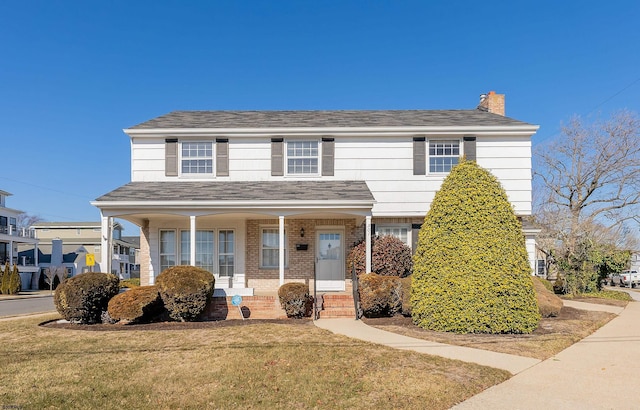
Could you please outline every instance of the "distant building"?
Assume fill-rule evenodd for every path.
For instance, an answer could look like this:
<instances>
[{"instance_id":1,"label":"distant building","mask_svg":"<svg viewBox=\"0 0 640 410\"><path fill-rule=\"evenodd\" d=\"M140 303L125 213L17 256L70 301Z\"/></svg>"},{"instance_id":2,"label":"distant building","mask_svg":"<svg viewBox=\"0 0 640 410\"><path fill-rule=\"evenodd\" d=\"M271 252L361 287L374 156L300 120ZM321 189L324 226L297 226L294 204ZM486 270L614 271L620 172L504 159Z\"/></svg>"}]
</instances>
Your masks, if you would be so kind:
<instances>
[{"instance_id":1,"label":"distant building","mask_svg":"<svg viewBox=\"0 0 640 410\"><path fill-rule=\"evenodd\" d=\"M62 255L76 254L82 256L83 261L74 260L75 270L73 274L82 272L91 269L83 263L87 254L93 254L95 261L94 271L106 271L108 265L101 260L102 251L101 222L40 222L33 225L41 244L40 248L43 254L52 254L53 242L58 239L62 241ZM136 255L139 250L139 237L122 237L123 226L116 222L112 229L112 243L113 247L111 268L111 272L124 279L137 275L136 264L137 266Z\"/></svg>"},{"instance_id":2,"label":"distant building","mask_svg":"<svg viewBox=\"0 0 640 410\"><path fill-rule=\"evenodd\" d=\"M23 211L6 207L6 197L13 195L8 192L0 190L0 262L3 266L7 261L12 266L17 264L22 281L22 289L28 289L32 274L38 272L38 262L37 258L20 258L18 252L19 248L32 250L32 254L37 255L38 241L35 231L32 229L18 227L18 217Z\"/></svg>"}]
</instances>

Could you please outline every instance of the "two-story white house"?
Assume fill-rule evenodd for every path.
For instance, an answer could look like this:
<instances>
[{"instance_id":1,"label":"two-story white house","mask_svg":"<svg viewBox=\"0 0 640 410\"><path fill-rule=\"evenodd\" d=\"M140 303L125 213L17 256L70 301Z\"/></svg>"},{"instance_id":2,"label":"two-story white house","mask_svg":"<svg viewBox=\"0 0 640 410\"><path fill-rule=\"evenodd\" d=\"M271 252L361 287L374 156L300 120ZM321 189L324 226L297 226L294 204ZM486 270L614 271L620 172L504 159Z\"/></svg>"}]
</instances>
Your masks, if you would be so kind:
<instances>
[{"instance_id":1,"label":"two-story white house","mask_svg":"<svg viewBox=\"0 0 640 410\"><path fill-rule=\"evenodd\" d=\"M464 110L314 111L175 111L123 130L131 139L131 182L91 202L101 210L103 241L107 241L112 217L125 219L141 227L140 268L141 284L152 284L159 273L171 266L185 264L198 265L215 274L217 288L233 289L232 294L252 295L256 291L275 291L283 282L304 281L313 286L316 277L318 291L341 291L350 287L350 273L344 261L349 249L359 240L371 241L371 235L393 234L415 248L418 230L443 179L463 156L490 170L501 181L518 217L531 215L531 137L539 127L504 116L504 96L492 92L483 96L479 108ZM533 267L535 256L535 229L523 230ZM371 256L367 253L367 269L371 271ZM112 248L105 242L103 252Z\"/></svg>"}]
</instances>

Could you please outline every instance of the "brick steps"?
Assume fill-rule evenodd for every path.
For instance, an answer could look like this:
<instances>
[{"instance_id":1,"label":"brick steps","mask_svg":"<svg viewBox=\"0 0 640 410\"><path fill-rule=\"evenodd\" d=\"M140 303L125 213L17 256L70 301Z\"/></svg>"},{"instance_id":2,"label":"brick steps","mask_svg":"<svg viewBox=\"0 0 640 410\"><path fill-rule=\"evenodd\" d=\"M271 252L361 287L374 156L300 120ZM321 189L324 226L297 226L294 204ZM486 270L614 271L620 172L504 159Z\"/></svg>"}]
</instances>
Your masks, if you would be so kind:
<instances>
[{"instance_id":1,"label":"brick steps","mask_svg":"<svg viewBox=\"0 0 640 410\"><path fill-rule=\"evenodd\" d=\"M323 308L319 313L320 318L355 318L355 312L353 296L348 294L325 294L323 294Z\"/></svg>"}]
</instances>

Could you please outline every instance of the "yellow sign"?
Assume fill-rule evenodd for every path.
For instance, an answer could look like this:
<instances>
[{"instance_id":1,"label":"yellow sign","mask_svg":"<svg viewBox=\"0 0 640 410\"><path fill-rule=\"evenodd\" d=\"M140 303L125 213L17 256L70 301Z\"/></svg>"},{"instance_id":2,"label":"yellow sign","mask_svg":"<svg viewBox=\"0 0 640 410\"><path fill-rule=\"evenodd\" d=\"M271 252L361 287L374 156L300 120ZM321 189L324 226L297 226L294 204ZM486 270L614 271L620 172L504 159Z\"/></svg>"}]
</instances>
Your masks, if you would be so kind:
<instances>
[{"instance_id":1,"label":"yellow sign","mask_svg":"<svg viewBox=\"0 0 640 410\"><path fill-rule=\"evenodd\" d=\"M95 264L95 255L91 253L87 253L86 256L86 266L94 266Z\"/></svg>"}]
</instances>

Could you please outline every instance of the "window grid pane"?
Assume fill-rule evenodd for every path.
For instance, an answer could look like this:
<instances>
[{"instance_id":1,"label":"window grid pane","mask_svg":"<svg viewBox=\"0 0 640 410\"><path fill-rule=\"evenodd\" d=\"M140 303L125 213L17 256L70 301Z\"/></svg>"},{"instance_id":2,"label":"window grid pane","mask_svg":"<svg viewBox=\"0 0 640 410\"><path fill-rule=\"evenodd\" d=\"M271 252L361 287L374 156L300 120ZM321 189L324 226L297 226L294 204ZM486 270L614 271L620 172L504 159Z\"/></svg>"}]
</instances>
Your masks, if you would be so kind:
<instances>
[{"instance_id":1,"label":"window grid pane","mask_svg":"<svg viewBox=\"0 0 640 410\"><path fill-rule=\"evenodd\" d=\"M168 268L176 265L176 235L175 231L169 230L160 231L160 270L161 272Z\"/></svg>"},{"instance_id":2,"label":"window grid pane","mask_svg":"<svg viewBox=\"0 0 640 410\"><path fill-rule=\"evenodd\" d=\"M211 142L182 142L182 156L181 169L184 174L213 174L213 146Z\"/></svg>"},{"instance_id":3,"label":"window grid pane","mask_svg":"<svg viewBox=\"0 0 640 410\"><path fill-rule=\"evenodd\" d=\"M287 144L287 174L318 174L319 150L317 141L289 141Z\"/></svg>"},{"instance_id":4,"label":"window grid pane","mask_svg":"<svg viewBox=\"0 0 640 410\"><path fill-rule=\"evenodd\" d=\"M448 173L454 166L458 164L460 152L459 141L452 140L454 141L433 141L429 142L429 173Z\"/></svg>"},{"instance_id":5,"label":"window grid pane","mask_svg":"<svg viewBox=\"0 0 640 410\"><path fill-rule=\"evenodd\" d=\"M234 230L220 230L218 235L219 239L218 263L220 276L233 276L234 270Z\"/></svg>"},{"instance_id":6,"label":"window grid pane","mask_svg":"<svg viewBox=\"0 0 640 410\"><path fill-rule=\"evenodd\" d=\"M262 267L271 268L275 268L279 267L279 228L266 228L262 230ZM287 260L286 239L286 232L284 237L285 245L285 265Z\"/></svg>"}]
</instances>

